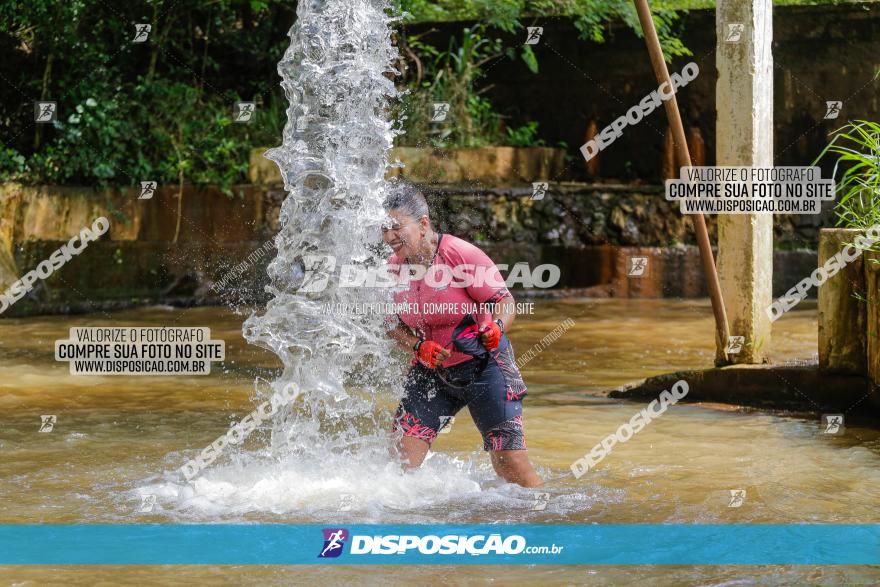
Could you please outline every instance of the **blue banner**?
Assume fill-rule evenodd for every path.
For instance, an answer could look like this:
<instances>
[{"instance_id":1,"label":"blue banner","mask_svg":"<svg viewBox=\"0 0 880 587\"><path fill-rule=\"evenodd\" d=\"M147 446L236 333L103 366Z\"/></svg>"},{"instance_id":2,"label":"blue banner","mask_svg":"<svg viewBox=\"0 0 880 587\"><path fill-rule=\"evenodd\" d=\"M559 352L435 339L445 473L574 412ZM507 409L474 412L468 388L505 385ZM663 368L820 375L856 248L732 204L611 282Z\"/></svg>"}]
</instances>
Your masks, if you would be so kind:
<instances>
[{"instance_id":1,"label":"blue banner","mask_svg":"<svg viewBox=\"0 0 880 587\"><path fill-rule=\"evenodd\" d=\"M217 525L38 525L0 525L0 564L92 565L97 564L286 564L552 564L629 565L633 564L684 565L880 564L880 525L430 525L287 525L283 524Z\"/></svg>"}]
</instances>

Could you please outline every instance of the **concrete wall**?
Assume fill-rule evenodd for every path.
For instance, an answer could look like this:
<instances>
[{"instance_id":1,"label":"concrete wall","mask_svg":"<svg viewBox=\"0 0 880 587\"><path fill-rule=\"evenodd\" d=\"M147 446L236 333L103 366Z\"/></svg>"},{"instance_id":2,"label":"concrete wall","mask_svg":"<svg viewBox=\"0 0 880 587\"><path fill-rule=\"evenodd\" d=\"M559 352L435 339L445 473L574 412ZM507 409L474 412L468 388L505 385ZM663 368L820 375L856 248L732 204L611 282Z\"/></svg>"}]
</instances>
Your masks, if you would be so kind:
<instances>
[{"instance_id":1,"label":"concrete wall","mask_svg":"<svg viewBox=\"0 0 880 587\"><path fill-rule=\"evenodd\" d=\"M777 165L803 165L811 163L827 142L829 133L848 119L880 119L880 79L875 77L880 65L880 4L874 2L816 6L776 6L773 18L774 151ZM510 116L508 123L515 126L531 120L540 122L540 136L551 145L564 140L577 160L567 171L566 179L586 179L586 166L577 151L592 121L601 130L657 86L644 42L622 23L611 26L604 45L581 40L570 19L546 19L533 23L544 27L542 38L534 48L541 66L538 75L531 74L520 60L498 60L479 81L493 87L487 95L498 109ZM686 130L702 147L691 151L705 153L705 164L715 164L715 93L716 89L715 46L715 10L695 10L681 16L680 35L694 57L677 58L670 66L670 72L679 71L689 60L697 61L701 74L677 95ZM597 157L599 177L642 180L657 183L662 177L666 120L661 109L634 127L628 127L621 138ZM424 39L438 41L460 33L461 24L433 24L410 28L413 34L436 28L436 32ZM826 99L846 102L838 120L824 120ZM511 46L521 42L518 34L507 41Z\"/></svg>"},{"instance_id":2,"label":"concrete wall","mask_svg":"<svg viewBox=\"0 0 880 587\"><path fill-rule=\"evenodd\" d=\"M690 219L680 214L676 204L665 201L660 186L583 185L571 183L552 185L543 201L530 200L531 187L466 188L451 186L432 187L429 200L440 229L473 241L489 252L497 262L555 263L561 267L565 287L590 288L587 295L623 297L699 297L708 296ZM781 295L816 267L815 249L791 247L774 251L773 291ZM818 230L798 225L796 217L780 216L776 219L777 238L784 242L816 242ZM627 263L632 256L649 257L648 272L640 278L628 278ZM715 241L715 220L707 216L711 239Z\"/></svg>"},{"instance_id":3,"label":"concrete wall","mask_svg":"<svg viewBox=\"0 0 880 587\"><path fill-rule=\"evenodd\" d=\"M185 189L179 242L173 243L177 214L176 188L160 188L151 200L137 200L137 190L93 190L89 188L25 187L14 184L0 184L0 260L0 292L45 259L98 216L106 216L111 224L109 232L45 281L39 281L29 296L13 305L4 316L37 312L81 312L146 303L200 304L213 303L249 303L264 300L265 268L276 252L268 243L275 234L283 190L241 185L232 199L215 189ZM449 187L437 189L430 197L439 229L475 241L499 263L555 263L562 268L562 285L592 296L655 297L706 296L697 248L682 243L690 241L688 221L671 211L655 187L588 186L572 184L554 187L543 201L530 200L530 188L518 187L477 190ZM777 251L774 290L784 292L815 267L815 251ZM649 257L648 269L642 278L627 278L628 259L633 256ZM224 279L239 264L242 269Z\"/></svg>"},{"instance_id":4,"label":"concrete wall","mask_svg":"<svg viewBox=\"0 0 880 587\"><path fill-rule=\"evenodd\" d=\"M173 242L177 216L177 192L174 187L159 188L151 200L137 200L139 191L64 187L26 187L5 183L0 186L0 257L9 260L0 269L0 285L2 291L100 216L109 218L110 231L44 281L38 281L32 293L11 307L8 314L91 311L102 308L160 302L190 304L217 301L223 296L209 290L211 285L274 235L282 193L248 186L237 187L233 199L216 190L187 188L184 193L179 241ZM265 265L274 255L270 252L231 283L224 295L253 300L258 295L265 280Z\"/></svg>"}]
</instances>

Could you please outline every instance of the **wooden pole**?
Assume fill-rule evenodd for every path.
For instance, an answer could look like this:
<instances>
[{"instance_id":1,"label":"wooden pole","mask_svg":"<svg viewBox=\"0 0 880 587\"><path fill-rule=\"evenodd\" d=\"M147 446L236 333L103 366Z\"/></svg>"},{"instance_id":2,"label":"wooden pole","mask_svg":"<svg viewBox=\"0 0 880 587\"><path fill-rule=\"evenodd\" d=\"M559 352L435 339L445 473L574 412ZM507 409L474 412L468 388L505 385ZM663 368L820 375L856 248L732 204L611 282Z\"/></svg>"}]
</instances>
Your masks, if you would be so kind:
<instances>
[{"instance_id":1,"label":"wooden pole","mask_svg":"<svg viewBox=\"0 0 880 587\"><path fill-rule=\"evenodd\" d=\"M635 5L658 84L666 83L671 91L672 97L665 101L665 107L673 137L677 161L680 167L691 167L691 160L684 129L673 88L647 0L634 0ZM718 275L703 213L691 214L710 296L716 325L716 343L718 350L728 347L729 327Z\"/></svg>"}]
</instances>

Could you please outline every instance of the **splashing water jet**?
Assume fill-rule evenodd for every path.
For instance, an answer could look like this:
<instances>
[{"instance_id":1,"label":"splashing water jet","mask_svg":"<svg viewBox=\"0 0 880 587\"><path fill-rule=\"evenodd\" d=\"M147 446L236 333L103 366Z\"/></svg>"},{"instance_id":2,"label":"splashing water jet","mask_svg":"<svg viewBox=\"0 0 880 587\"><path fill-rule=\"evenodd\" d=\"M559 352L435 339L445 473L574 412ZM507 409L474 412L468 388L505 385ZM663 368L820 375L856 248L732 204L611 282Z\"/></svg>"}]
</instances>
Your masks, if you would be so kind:
<instances>
[{"instance_id":1,"label":"splashing water jet","mask_svg":"<svg viewBox=\"0 0 880 587\"><path fill-rule=\"evenodd\" d=\"M276 392L290 386L303 392L310 424L316 423L315 414L356 416L369 406L350 397L344 388L345 377L360 365L360 383L367 381L362 368L366 359L388 356L390 350L378 315L329 314L326 305L384 301L381 289L340 288L336 266L352 262L374 267L381 262L376 246L388 153L395 133L387 114L389 102L397 96L390 65L398 55L390 40L389 5L385 0L311 0L298 6L297 22L290 31L291 43L278 68L289 104L282 146L268 151L266 156L278 165L288 194L280 213L281 229L275 240L278 254L269 267L271 299L263 315L247 320L243 329L246 340L276 352L284 364L283 375L269 387ZM302 444L303 411L286 409L275 420L271 442L275 449L290 449Z\"/></svg>"},{"instance_id":2,"label":"splashing water jet","mask_svg":"<svg viewBox=\"0 0 880 587\"><path fill-rule=\"evenodd\" d=\"M242 327L246 340L276 352L284 366L280 377L271 383L258 377L255 388L260 402L282 391L295 390L297 396L273 417L270 445L257 451L233 450L185 487L174 485L158 492L183 500L184 507L210 513L237 514L253 511L297 512L309 515L327 511L338 512L341 495L353 500L353 509L377 514L384 506L406 509L435 504L479 492L471 462L434 454L429 466L405 475L388 451L389 410L378 410L383 398L390 409L394 404L388 389L400 389L400 362L391 358L392 342L385 336L381 314L327 313L327 304L383 303L391 300L388 289L340 287L338 267L346 263L375 268L385 261L379 238L388 154L398 131L390 120L389 105L399 95L392 80L398 52L392 45L389 0L312 0L298 3L296 24L290 30L291 43L278 67L289 104L282 145L265 153L279 167L288 193L280 213L280 231L275 240L278 255L269 266L271 300L262 315L251 316Z\"/></svg>"}]
</instances>

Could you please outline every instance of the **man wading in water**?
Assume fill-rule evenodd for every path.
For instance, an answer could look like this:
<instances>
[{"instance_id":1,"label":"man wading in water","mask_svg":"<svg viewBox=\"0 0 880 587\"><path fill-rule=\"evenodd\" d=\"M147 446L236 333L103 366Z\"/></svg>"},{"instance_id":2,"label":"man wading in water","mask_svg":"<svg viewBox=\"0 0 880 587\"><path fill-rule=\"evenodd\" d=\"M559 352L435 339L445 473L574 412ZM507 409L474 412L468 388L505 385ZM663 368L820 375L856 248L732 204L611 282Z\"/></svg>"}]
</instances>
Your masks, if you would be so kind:
<instances>
[{"instance_id":1,"label":"man wading in water","mask_svg":"<svg viewBox=\"0 0 880 587\"><path fill-rule=\"evenodd\" d=\"M512 348L505 334L515 318L515 303L495 264L478 247L451 235L439 234L432 229L426 200L417 189L406 183L392 186L384 206L388 215L382 227L383 239L395 252L388 261L392 271L407 290L395 292L395 303L408 310L389 317L386 321L389 335L403 348L414 354L413 365L404 384L405 394L395 416L393 431L403 431L398 447L407 469L419 468L439 430L463 407L467 407L484 440L484 450L489 451L494 470L506 481L528 487L540 486L542 482L528 459L523 433L522 402L526 389L514 360ZM406 280L411 268L415 277Z\"/></svg>"}]
</instances>

